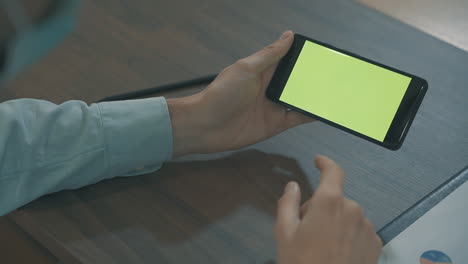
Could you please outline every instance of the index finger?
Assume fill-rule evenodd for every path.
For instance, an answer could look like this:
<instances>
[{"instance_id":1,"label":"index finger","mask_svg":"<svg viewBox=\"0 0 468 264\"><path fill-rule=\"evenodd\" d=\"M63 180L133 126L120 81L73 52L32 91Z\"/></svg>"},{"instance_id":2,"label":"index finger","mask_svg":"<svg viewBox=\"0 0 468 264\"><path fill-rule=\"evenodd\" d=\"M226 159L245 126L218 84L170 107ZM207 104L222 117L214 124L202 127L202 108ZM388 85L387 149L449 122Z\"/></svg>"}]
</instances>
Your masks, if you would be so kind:
<instances>
[{"instance_id":1,"label":"index finger","mask_svg":"<svg viewBox=\"0 0 468 264\"><path fill-rule=\"evenodd\" d=\"M344 176L344 172L342 168L335 162L327 157L322 155L318 155L315 159L315 163L317 168L321 171L320 182L319 186L317 189L317 193L324 192L331 193L338 196L342 196L343 194Z\"/></svg>"}]
</instances>

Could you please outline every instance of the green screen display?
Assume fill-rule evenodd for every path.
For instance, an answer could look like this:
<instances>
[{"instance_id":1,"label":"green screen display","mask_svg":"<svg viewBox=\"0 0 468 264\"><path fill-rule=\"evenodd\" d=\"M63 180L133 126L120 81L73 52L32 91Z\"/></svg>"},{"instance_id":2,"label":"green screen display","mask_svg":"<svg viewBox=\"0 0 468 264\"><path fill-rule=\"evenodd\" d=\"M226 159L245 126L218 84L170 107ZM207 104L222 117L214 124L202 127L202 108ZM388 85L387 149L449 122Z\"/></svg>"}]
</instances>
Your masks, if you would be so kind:
<instances>
[{"instance_id":1,"label":"green screen display","mask_svg":"<svg viewBox=\"0 0 468 264\"><path fill-rule=\"evenodd\" d=\"M280 101L284 102L377 140L383 142L403 97L412 78L375 65L306 40L304 45L280 97Z\"/></svg>"}]
</instances>

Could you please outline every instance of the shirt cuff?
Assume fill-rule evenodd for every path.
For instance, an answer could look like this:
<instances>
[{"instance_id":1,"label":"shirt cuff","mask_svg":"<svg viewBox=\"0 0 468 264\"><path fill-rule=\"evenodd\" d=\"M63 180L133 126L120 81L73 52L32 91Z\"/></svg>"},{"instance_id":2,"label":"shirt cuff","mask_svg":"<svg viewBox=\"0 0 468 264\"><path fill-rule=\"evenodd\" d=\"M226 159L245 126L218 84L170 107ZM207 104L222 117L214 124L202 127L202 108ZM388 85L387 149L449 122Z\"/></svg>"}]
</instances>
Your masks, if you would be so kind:
<instances>
[{"instance_id":1,"label":"shirt cuff","mask_svg":"<svg viewBox=\"0 0 468 264\"><path fill-rule=\"evenodd\" d=\"M172 128L167 103L164 97L110 102L104 102L97 104L100 110L103 130L107 148L108 177L119 176L130 176L149 173L154 171L160 168L163 162L172 159L173 145Z\"/></svg>"}]
</instances>

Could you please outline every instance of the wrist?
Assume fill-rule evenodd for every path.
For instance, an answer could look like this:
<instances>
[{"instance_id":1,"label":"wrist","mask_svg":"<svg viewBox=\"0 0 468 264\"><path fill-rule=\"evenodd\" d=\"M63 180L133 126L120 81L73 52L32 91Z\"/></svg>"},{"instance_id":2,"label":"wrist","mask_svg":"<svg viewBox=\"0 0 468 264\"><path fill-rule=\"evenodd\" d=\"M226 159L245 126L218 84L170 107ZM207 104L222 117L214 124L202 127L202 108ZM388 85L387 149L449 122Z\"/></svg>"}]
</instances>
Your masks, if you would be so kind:
<instances>
[{"instance_id":1,"label":"wrist","mask_svg":"<svg viewBox=\"0 0 468 264\"><path fill-rule=\"evenodd\" d=\"M200 95L196 94L191 96L179 98L167 99L167 102L172 126L173 144L173 156L176 157L185 155L205 152L206 142L205 138L209 130L206 124L206 114L202 114Z\"/></svg>"}]
</instances>

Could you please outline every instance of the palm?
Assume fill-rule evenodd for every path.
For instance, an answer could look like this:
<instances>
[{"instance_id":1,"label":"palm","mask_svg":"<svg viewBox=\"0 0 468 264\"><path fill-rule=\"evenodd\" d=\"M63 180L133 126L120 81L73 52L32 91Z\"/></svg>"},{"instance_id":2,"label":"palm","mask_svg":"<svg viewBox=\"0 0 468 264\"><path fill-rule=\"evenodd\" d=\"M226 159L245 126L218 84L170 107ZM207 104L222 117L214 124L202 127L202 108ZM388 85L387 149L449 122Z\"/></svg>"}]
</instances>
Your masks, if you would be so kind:
<instances>
[{"instance_id":1,"label":"palm","mask_svg":"<svg viewBox=\"0 0 468 264\"><path fill-rule=\"evenodd\" d=\"M265 93L277 64L271 66L259 73L253 73L244 68L242 64L234 64L224 70L212 84L206 90L204 95L208 98L213 97L213 102L219 110L213 114L217 122L216 128L210 139L212 141L210 145L215 147L214 151L220 151L230 149L235 149L261 141L281 132L291 127L312 120L296 112L287 112L285 108L267 99Z\"/></svg>"}]
</instances>

